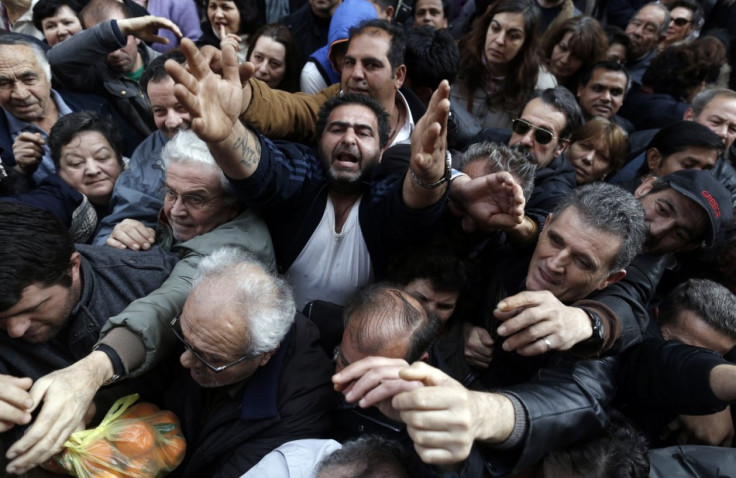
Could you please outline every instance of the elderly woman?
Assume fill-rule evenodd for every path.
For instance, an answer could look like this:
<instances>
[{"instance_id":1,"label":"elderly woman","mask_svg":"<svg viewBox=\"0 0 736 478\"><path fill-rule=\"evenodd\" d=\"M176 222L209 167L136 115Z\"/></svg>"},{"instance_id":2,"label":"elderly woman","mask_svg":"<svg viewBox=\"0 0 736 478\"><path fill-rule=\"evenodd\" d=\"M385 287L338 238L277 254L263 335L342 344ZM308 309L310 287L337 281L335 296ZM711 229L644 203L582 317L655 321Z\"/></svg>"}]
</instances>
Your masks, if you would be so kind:
<instances>
[{"instance_id":1,"label":"elderly woman","mask_svg":"<svg viewBox=\"0 0 736 478\"><path fill-rule=\"evenodd\" d=\"M79 12L82 8L76 0L39 0L33 8L33 23L36 28L44 34L45 39L49 46L53 46L79 32L83 29L79 16Z\"/></svg>"},{"instance_id":2,"label":"elderly woman","mask_svg":"<svg viewBox=\"0 0 736 478\"><path fill-rule=\"evenodd\" d=\"M51 129L48 140L49 151L58 175L68 184L81 193L85 195L95 208L99 219L108 213L109 202L116 180L125 167L122 151L122 137L117 126L110 119L104 119L95 113L87 111L81 111L62 116Z\"/></svg>"},{"instance_id":3,"label":"elderly woman","mask_svg":"<svg viewBox=\"0 0 736 478\"><path fill-rule=\"evenodd\" d=\"M555 79L541 67L538 52L538 8L534 0L500 0L492 5L474 24L473 29L459 42L460 54L460 67L457 80L453 86L451 96L452 103L467 110L482 128L511 128L511 120L519 115L523 106L535 89L544 89L555 86Z\"/></svg>"},{"instance_id":4,"label":"elderly woman","mask_svg":"<svg viewBox=\"0 0 736 478\"><path fill-rule=\"evenodd\" d=\"M628 137L625 131L617 125L605 119L599 118L589 121L574 132L570 140L570 146L565 155L575 169L577 186L596 181L602 181L619 170L624 163L629 148Z\"/></svg>"}]
</instances>

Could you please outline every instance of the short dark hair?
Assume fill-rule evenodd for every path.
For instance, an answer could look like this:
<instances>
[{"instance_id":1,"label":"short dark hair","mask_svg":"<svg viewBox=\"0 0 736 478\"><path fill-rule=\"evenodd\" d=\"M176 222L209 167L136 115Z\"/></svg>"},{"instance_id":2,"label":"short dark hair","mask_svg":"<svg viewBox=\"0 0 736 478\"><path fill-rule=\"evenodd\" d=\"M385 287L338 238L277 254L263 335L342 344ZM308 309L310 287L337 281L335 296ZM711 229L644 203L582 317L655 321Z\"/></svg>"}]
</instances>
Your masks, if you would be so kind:
<instances>
[{"instance_id":1,"label":"short dark hair","mask_svg":"<svg viewBox=\"0 0 736 478\"><path fill-rule=\"evenodd\" d=\"M724 150L724 145L722 139L705 126L693 121L682 120L668 125L658 131L647 146L647 149L656 148L664 159L671 155L679 152L691 147L699 147L714 150L720 154Z\"/></svg>"},{"instance_id":2,"label":"short dark hair","mask_svg":"<svg viewBox=\"0 0 736 478\"><path fill-rule=\"evenodd\" d=\"M71 285L70 260L74 250L73 240L68 230L50 212L23 204L0 202L0 265L0 311L6 311L18 303L25 288L33 284L38 283L44 286L61 285L67 287Z\"/></svg>"},{"instance_id":3,"label":"short dark hair","mask_svg":"<svg viewBox=\"0 0 736 478\"><path fill-rule=\"evenodd\" d=\"M453 83L459 67L459 51L455 41L447 29L436 29L429 26L409 29L406 34L406 46L405 61L407 76L410 80L412 89L421 86L429 87L433 90L438 88L441 81L445 79Z\"/></svg>"},{"instance_id":4,"label":"short dark hair","mask_svg":"<svg viewBox=\"0 0 736 478\"><path fill-rule=\"evenodd\" d=\"M732 339L736 340L736 297L731 291L721 284L705 279L690 279L674 288L660 304L658 322L659 326L676 323L680 312L687 310L693 312L704 322L719 332Z\"/></svg>"},{"instance_id":5,"label":"short dark hair","mask_svg":"<svg viewBox=\"0 0 736 478\"><path fill-rule=\"evenodd\" d=\"M334 97L325 102L319 111L316 126L317 139L321 138L327 125L327 121L332 111L337 107L350 104L356 104L368 107L373 111L377 119L379 139L379 145L382 150L388 143L390 129L388 115L379 103L374 99L366 95L353 93L350 93Z\"/></svg>"},{"instance_id":6,"label":"short dark hair","mask_svg":"<svg viewBox=\"0 0 736 478\"><path fill-rule=\"evenodd\" d=\"M39 0L37 4L33 7L33 16L32 18L33 24L39 31L43 32L42 23L44 19L54 16L59 9L64 6L68 7L75 13L78 18L80 17L79 13L81 9L81 5L75 0Z\"/></svg>"},{"instance_id":7,"label":"short dark hair","mask_svg":"<svg viewBox=\"0 0 736 478\"><path fill-rule=\"evenodd\" d=\"M575 189L562 199L552 214L552 222L568 208L573 207L577 210L583 223L598 230L614 235L621 239L621 244L610 268L611 273L626 268L634 257L640 253L648 230L641 203L630 193L617 186L605 183L596 182L581 186Z\"/></svg>"},{"instance_id":8,"label":"short dark hair","mask_svg":"<svg viewBox=\"0 0 736 478\"><path fill-rule=\"evenodd\" d=\"M580 78L580 85L584 87L589 83L595 71L601 69L613 72L620 72L624 74L626 78L626 82L625 91L628 91L631 85L631 78L627 69L621 64L615 61L606 60L594 63L591 67L584 72Z\"/></svg>"},{"instance_id":9,"label":"short dark hair","mask_svg":"<svg viewBox=\"0 0 736 478\"><path fill-rule=\"evenodd\" d=\"M171 59L183 65L186 61L184 54L179 49L173 49L158 56L151 61L145 69L139 81L139 84L142 92L148 97L147 92L148 83L156 83L160 82L166 78L170 77L169 73L166 70L164 65L167 60Z\"/></svg>"},{"instance_id":10,"label":"short dark hair","mask_svg":"<svg viewBox=\"0 0 736 478\"><path fill-rule=\"evenodd\" d=\"M396 286L386 283L378 283L367 286L356 293L346 305L344 313L345 332L366 356L374 354L387 345L388 340L399 339L403 336L409 339L409 349L406 357L393 357L406 359L410 363L420 359L436 339L440 324L438 318L429 312L420 304L415 305L410 302L411 296ZM353 325L359 318L359 325Z\"/></svg>"},{"instance_id":11,"label":"short dark hair","mask_svg":"<svg viewBox=\"0 0 736 478\"><path fill-rule=\"evenodd\" d=\"M389 476L395 478L409 478L411 475L405 464L410 460L408 454L399 442L377 435L363 435L353 440L347 441L341 448L336 450L322 460L317 466L316 473L318 474L333 466L352 467L351 472L348 476L355 477L368 477Z\"/></svg>"},{"instance_id":12,"label":"short dark hair","mask_svg":"<svg viewBox=\"0 0 736 478\"><path fill-rule=\"evenodd\" d=\"M105 138L113 149L117 156L117 160L121 165L123 164L122 141L122 136L118 127L111 118L104 118L94 112L88 111L78 111L60 117L51 129L48 138L48 144L51 156L57 169L59 166L62 148L71 142L74 137L81 132L90 131L98 132Z\"/></svg>"},{"instance_id":13,"label":"short dark hair","mask_svg":"<svg viewBox=\"0 0 736 478\"><path fill-rule=\"evenodd\" d=\"M609 422L605 429L599 435L564 448L558 449L548 454L545 460L554 464L577 476L616 478L639 478L648 476L650 466L647 454L648 448L645 435L626 419L623 414L613 410L609 415Z\"/></svg>"},{"instance_id":14,"label":"short dark hair","mask_svg":"<svg viewBox=\"0 0 736 478\"><path fill-rule=\"evenodd\" d=\"M415 279L425 279L429 281L434 289L444 292L460 292L468 281L468 265L454 249L450 241L441 241L418 247L413 247L396 256L387 270L387 279L404 287Z\"/></svg>"},{"instance_id":15,"label":"short dark hair","mask_svg":"<svg viewBox=\"0 0 736 478\"><path fill-rule=\"evenodd\" d=\"M700 27L703 20L704 13L702 7L699 3L688 0L675 0L669 7L670 12L675 8L679 7L687 9L691 11L691 24L696 31Z\"/></svg>"},{"instance_id":16,"label":"short dark hair","mask_svg":"<svg viewBox=\"0 0 736 478\"><path fill-rule=\"evenodd\" d=\"M565 115L566 119L565 127L559 133L560 139L568 139L577 128L581 126L584 122L582 111L574 95L566 88L562 86L558 86L544 90L540 93L534 95L532 99L538 97L545 103L551 106Z\"/></svg>"},{"instance_id":17,"label":"short dark hair","mask_svg":"<svg viewBox=\"0 0 736 478\"><path fill-rule=\"evenodd\" d=\"M451 12L451 8L452 6L450 0L441 0L442 9L444 18L449 21ZM411 3L413 4L412 9L412 18L416 18L416 5L418 0L415 0Z\"/></svg>"},{"instance_id":18,"label":"short dark hair","mask_svg":"<svg viewBox=\"0 0 736 478\"><path fill-rule=\"evenodd\" d=\"M393 71L404 64L406 46L403 28L392 24L386 20L380 19L369 19L362 22L358 25L350 28L347 48L349 49L349 43L355 36L364 34L373 36L382 31L387 34L391 39L387 57Z\"/></svg>"}]
</instances>

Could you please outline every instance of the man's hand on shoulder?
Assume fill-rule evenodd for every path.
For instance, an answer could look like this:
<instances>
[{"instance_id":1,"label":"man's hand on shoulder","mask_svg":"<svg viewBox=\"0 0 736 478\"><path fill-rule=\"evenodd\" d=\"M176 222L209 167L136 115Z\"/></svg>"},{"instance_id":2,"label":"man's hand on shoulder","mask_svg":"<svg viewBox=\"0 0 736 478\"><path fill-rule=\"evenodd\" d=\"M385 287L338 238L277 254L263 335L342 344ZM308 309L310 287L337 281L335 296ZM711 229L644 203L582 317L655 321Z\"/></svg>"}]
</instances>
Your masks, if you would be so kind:
<instances>
[{"instance_id":1,"label":"man's hand on shoulder","mask_svg":"<svg viewBox=\"0 0 736 478\"><path fill-rule=\"evenodd\" d=\"M155 240L155 231L151 228L149 228L139 221L131 219L125 219L116 225L106 241L105 245L119 249L146 250L150 249Z\"/></svg>"}]
</instances>

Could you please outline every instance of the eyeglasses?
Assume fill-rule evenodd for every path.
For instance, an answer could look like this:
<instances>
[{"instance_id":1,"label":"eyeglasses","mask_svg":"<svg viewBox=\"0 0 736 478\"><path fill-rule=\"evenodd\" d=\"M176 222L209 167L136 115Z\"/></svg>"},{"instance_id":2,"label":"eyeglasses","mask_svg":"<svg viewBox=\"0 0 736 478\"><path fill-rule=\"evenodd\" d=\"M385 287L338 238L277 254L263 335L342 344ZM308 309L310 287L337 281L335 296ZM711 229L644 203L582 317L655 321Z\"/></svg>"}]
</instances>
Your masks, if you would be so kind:
<instances>
[{"instance_id":1,"label":"eyeglasses","mask_svg":"<svg viewBox=\"0 0 736 478\"><path fill-rule=\"evenodd\" d=\"M550 143L553 139L558 138L551 131L534 125L523 119L514 119L512 122L512 131L520 135L526 135L533 127L534 131L534 138L537 143L544 145Z\"/></svg>"},{"instance_id":2,"label":"eyeglasses","mask_svg":"<svg viewBox=\"0 0 736 478\"><path fill-rule=\"evenodd\" d=\"M676 26L681 27L682 27L692 22L692 21L682 17L679 18L674 18L671 20Z\"/></svg>"},{"instance_id":3,"label":"eyeglasses","mask_svg":"<svg viewBox=\"0 0 736 478\"><path fill-rule=\"evenodd\" d=\"M239 364L248 359L257 356L261 354L248 354L243 356L232 362L218 366L212 364L202 357L199 352L195 349L184 339L179 317L176 317L169 323L176 337L186 348L189 351L201 362L209 369L215 373L218 373Z\"/></svg>"},{"instance_id":4,"label":"eyeglasses","mask_svg":"<svg viewBox=\"0 0 736 478\"><path fill-rule=\"evenodd\" d=\"M177 192L167 187L164 198L164 202L174 204L178 198L180 198L184 207L191 209L200 210L206 207L208 204L223 196L216 196L209 198L204 198L199 196L186 194L179 195Z\"/></svg>"}]
</instances>

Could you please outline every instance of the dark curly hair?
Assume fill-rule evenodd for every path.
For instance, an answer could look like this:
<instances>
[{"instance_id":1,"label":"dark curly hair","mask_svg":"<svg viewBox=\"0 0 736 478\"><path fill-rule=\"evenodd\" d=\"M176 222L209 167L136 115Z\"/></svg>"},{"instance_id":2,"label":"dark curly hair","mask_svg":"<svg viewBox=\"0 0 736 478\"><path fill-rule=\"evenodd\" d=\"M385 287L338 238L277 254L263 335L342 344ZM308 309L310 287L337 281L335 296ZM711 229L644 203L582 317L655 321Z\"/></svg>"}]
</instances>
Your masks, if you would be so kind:
<instances>
[{"instance_id":1,"label":"dark curly hair","mask_svg":"<svg viewBox=\"0 0 736 478\"><path fill-rule=\"evenodd\" d=\"M721 43L714 39L706 38L688 44L671 46L654 58L643 76L642 84L650 89L655 93L667 94L678 100L689 102L692 92L718 74L721 67L725 62L725 49Z\"/></svg>"}]
</instances>

